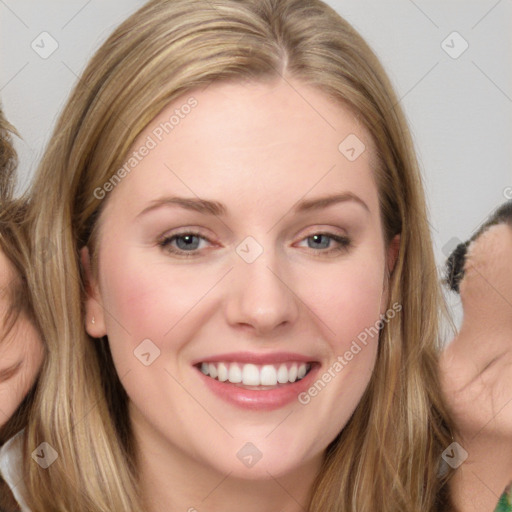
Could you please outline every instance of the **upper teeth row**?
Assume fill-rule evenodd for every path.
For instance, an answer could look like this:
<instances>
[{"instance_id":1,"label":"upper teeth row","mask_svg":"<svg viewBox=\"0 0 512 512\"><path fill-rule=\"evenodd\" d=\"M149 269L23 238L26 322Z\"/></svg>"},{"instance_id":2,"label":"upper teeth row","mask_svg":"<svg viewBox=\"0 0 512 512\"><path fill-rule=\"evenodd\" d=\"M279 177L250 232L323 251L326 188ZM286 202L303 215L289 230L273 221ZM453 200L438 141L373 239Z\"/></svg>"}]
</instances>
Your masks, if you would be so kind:
<instances>
[{"instance_id":1,"label":"upper teeth row","mask_svg":"<svg viewBox=\"0 0 512 512\"><path fill-rule=\"evenodd\" d=\"M211 363L203 362L201 365L201 372L222 382L227 381L234 383L241 383L252 386L274 386L278 383L282 384L302 379L310 368L310 365L306 363L292 363L276 365L262 365L218 362L220 363Z\"/></svg>"}]
</instances>

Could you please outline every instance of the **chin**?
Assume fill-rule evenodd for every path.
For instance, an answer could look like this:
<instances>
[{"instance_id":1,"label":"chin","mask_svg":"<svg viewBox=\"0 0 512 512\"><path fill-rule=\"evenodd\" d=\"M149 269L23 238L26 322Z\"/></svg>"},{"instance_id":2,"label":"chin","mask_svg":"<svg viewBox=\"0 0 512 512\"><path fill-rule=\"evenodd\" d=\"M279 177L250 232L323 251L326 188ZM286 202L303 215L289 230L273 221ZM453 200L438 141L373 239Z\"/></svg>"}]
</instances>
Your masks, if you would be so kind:
<instances>
[{"instance_id":1,"label":"chin","mask_svg":"<svg viewBox=\"0 0 512 512\"><path fill-rule=\"evenodd\" d=\"M262 481L275 478L279 479L298 471L299 471L302 465L300 461L286 460L279 460L279 454L275 454L270 458L262 454L262 458L255 462L252 462L253 465L246 464L237 459L230 464L223 465L222 467L218 467L218 471L224 474L229 474L230 479L236 479L252 481Z\"/></svg>"}]
</instances>

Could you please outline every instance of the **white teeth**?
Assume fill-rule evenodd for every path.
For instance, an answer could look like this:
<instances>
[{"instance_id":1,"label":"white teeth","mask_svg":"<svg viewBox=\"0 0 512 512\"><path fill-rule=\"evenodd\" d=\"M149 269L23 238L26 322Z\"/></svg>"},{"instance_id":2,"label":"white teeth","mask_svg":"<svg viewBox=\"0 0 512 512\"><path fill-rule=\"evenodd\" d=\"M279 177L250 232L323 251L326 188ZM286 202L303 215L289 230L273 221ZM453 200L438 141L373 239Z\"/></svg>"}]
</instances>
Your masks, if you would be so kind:
<instances>
[{"instance_id":1,"label":"white teeth","mask_svg":"<svg viewBox=\"0 0 512 512\"><path fill-rule=\"evenodd\" d=\"M282 364L281 364L278 370L277 375L277 381L282 384L287 382L289 381L288 376L288 371L286 365Z\"/></svg>"},{"instance_id":2,"label":"white teeth","mask_svg":"<svg viewBox=\"0 0 512 512\"><path fill-rule=\"evenodd\" d=\"M273 365L264 365L260 372L260 381L261 385L268 386L275 386L277 383L277 372Z\"/></svg>"},{"instance_id":3,"label":"white teeth","mask_svg":"<svg viewBox=\"0 0 512 512\"><path fill-rule=\"evenodd\" d=\"M240 368L237 364L231 364L229 367L229 371L228 378L229 382L234 383L241 383L242 381L242 371Z\"/></svg>"},{"instance_id":4,"label":"white teeth","mask_svg":"<svg viewBox=\"0 0 512 512\"><path fill-rule=\"evenodd\" d=\"M277 365L263 365L232 363L212 363L202 362L201 367L202 373L222 382L228 381L235 384L241 383L248 386L275 386L279 383L280 384L292 383L303 378L309 370L312 365L304 363L284 363Z\"/></svg>"},{"instance_id":5,"label":"white teeth","mask_svg":"<svg viewBox=\"0 0 512 512\"><path fill-rule=\"evenodd\" d=\"M244 385L251 385L256 386L260 385L260 372L256 365L250 364L246 364L243 366L242 377L242 381Z\"/></svg>"},{"instance_id":6,"label":"white teeth","mask_svg":"<svg viewBox=\"0 0 512 512\"><path fill-rule=\"evenodd\" d=\"M223 363L219 363L217 367L218 375L218 380L222 382L228 380L228 370L227 366ZM206 373L207 376L210 373ZM211 365L214 366L216 365Z\"/></svg>"}]
</instances>

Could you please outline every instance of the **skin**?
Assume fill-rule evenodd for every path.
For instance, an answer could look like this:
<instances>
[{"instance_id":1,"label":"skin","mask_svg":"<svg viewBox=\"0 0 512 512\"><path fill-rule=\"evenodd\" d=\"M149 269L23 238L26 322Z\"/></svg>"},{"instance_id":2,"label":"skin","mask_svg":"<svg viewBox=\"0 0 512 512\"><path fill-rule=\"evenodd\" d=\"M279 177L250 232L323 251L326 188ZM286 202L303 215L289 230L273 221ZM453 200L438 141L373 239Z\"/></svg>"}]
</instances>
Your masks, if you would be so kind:
<instances>
[{"instance_id":1,"label":"skin","mask_svg":"<svg viewBox=\"0 0 512 512\"><path fill-rule=\"evenodd\" d=\"M512 258L512 229L506 223L491 227L469 246L460 292L464 315L459 333L443 352L440 363L443 389L460 434L457 440L468 453L468 458L456 471L452 484L452 490L455 502L462 512L493 511L499 498L505 487L512 479L512 450L511 446L512 416L512 273L510 265Z\"/></svg>"},{"instance_id":2,"label":"skin","mask_svg":"<svg viewBox=\"0 0 512 512\"><path fill-rule=\"evenodd\" d=\"M398 246L398 236L388 248L384 244L376 184L371 169L373 147L370 138L349 112L316 90L292 81L293 87L281 80L273 83L221 83L193 93L199 105L110 192L100 222L98 273L92 273L88 248L82 249L82 262L88 276L87 331L92 337L108 336L116 369L130 399L130 414L138 446L141 480L150 511L188 510L231 511L302 511L325 449L349 420L369 381L376 361L377 339L373 339L307 406L295 402L273 411L243 410L210 393L191 364L196 359L236 351L267 353L282 351L300 352L321 363L320 376L348 348L359 333L376 322L387 309L388 292L384 272L393 268ZM224 203L228 212L223 218L168 205L139 216L154 200L173 195L204 198ZM157 244L161 236L192 231L201 232L194 257L177 256ZM291 212L296 201L329 195L335 192L351 192L367 205L351 200L301 214ZM365 143L367 150L352 163L337 150L341 141L352 132ZM147 368L134 357L133 350L147 337L160 348L161 355ZM248 265L234 250L249 235L264 248L258 259ZM141 134L133 148L139 147L153 129L185 102L189 95L168 105ZM261 460L249 469L235 456L246 442L252 442L262 454ZM315 242L310 237L324 231L351 238L351 246L335 251L341 245L330 239ZM170 247L187 251L174 239Z\"/></svg>"},{"instance_id":3,"label":"skin","mask_svg":"<svg viewBox=\"0 0 512 512\"><path fill-rule=\"evenodd\" d=\"M25 315L20 314L11 330L4 335L4 324L2 319L1 326L2 338L0 342L0 427L4 425L16 410L30 389L33 383L43 358L43 350L40 338L35 328ZM14 268L4 253L0 250L0 319L5 318L9 305L9 296L8 291L15 278Z\"/></svg>"}]
</instances>

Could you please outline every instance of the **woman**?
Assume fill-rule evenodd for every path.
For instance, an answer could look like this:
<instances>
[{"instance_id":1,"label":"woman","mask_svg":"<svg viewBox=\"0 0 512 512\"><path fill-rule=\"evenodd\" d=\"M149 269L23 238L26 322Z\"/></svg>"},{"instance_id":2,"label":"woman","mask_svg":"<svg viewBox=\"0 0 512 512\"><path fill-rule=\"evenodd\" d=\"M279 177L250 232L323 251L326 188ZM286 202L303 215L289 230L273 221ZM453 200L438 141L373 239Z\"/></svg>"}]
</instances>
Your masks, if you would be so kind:
<instances>
[{"instance_id":1,"label":"woman","mask_svg":"<svg viewBox=\"0 0 512 512\"><path fill-rule=\"evenodd\" d=\"M30 260L26 232L23 221L26 209L23 201L13 199L13 193L16 163L16 156L9 134L15 132L0 110L0 511L14 510L15 502L2 476L12 485L18 481L19 460L10 458L10 447L14 445L19 438L13 436L25 426L29 405L32 398L32 389L43 358L43 349L33 311L27 277ZM15 489L14 494L21 500Z\"/></svg>"},{"instance_id":2,"label":"woman","mask_svg":"<svg viewBox=\"0 0 512 512\"><path fill-rule=\"evenodd\" d=\"M436 374L440 297L417 164L404 117L380 63L359 35L329 7L318 1L171 2L152 0L122 24L93 57L62 113L31 190L34 252L54 246L51 258L36 264L37 304L49 350L26 434L26 454L45 443L44 464L24 464L26 499L31 510L149 510L281 510L434 511L444 504L447 474L439 477L440 453L452 442Z\"/></svg>"}]
</instances>

